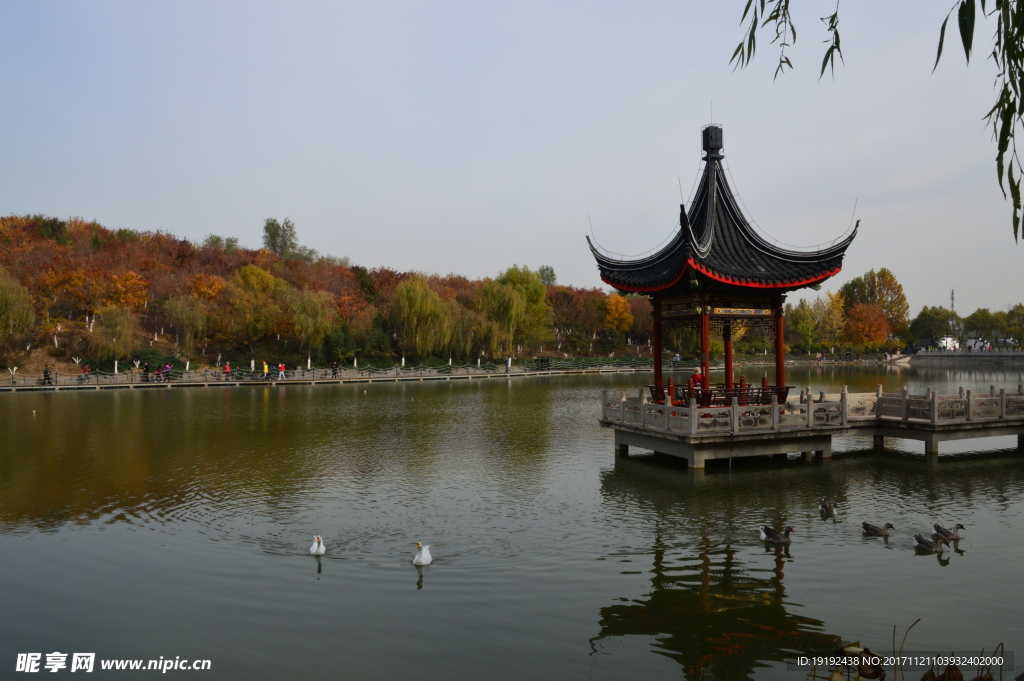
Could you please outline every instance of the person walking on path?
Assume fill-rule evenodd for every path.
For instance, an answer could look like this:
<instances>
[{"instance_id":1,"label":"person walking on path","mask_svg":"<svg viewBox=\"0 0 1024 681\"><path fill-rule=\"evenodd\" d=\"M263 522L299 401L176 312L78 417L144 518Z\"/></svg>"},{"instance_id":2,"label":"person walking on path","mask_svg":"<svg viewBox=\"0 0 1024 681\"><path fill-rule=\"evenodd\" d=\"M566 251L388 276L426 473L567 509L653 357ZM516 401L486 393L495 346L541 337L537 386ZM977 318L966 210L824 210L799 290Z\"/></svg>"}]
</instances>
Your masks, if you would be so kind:
<instances>
[{"instance_id":1,"label":"person walking on path","mask_svg":"<svg viewBox=\"0 0 1024 681\"><path fill-rule=\"evenodd\" d=\"M43 385L53 385L51 374L51 370L49 364L46 364L43 371Z\"/></svg>"},{"instance_id":2,"label":"person walking on path","mask_svg":"<svg viewBox=\"0 0 1024 681\"><path fill-rule=\"evenodd\" d=\"M262 362L262 377L264 381L269 380L269 366L264 359Z\"/></svg>"},{"instance_id":3,"label":"person walking on path","mask_svg":"<svg viewBox=\"0 0 1024 681\"><path fill-rule=\"evenodd\" d=\"M224 372L224 381L230 380L231 376L231 369L229 361L225 361L223 372Z\"/></svg>"},{"instance_id":4,"label":"person walking on path","mask_svg":"<svg viewBox=\"0 0 1024 681\"><path fill-rule=\"evenodd\" d=\"M338 365L337 361L334 361L332 365L332 378L338 378Z\"/></svg>"},{"instance_id":5,"label":"person walking on path","mask_svg":"<svg viewBox=\"0 0 1024 681\"><path fill-rule=\"evenodd\" d=\"M279 374L278 376L278 380L286 380L286 368L284 363L280 363L278 367Z\"/></svg>"},{"instance_id":6,"label":"person walking on path","mask_svg":"<svg viewBox=\"0 0 1024 681\"><path fill-rule=\"evenodd\" d=\"M148 362L143 363L143 382L148 383L150 379L150 366Z\"/></svg>"}]
</instances>

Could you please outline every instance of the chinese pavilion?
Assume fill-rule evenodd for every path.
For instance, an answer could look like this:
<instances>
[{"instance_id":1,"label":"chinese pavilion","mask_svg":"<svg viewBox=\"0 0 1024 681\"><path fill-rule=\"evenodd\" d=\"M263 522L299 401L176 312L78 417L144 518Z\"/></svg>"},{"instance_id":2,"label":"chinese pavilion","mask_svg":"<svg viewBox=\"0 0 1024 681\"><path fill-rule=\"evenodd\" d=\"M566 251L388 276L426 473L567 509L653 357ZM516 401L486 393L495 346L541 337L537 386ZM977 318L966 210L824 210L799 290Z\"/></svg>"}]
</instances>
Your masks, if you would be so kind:
<instances>
[{"instance_id":1,"label":"chinese pavilion","mask_svg":"<svg viewBox=\"0 0 1024 681\"><path fill-rule=\"evenodd\" d=\"M705 167L698 189L688 211L680 205L680 230L655 254L635 260L616 259L600 251L587 237L603 281L622 292L647 294L653 305L654 386L662 387L662 330L687 325L700 331L703 385L697 388L709 389L711 331L721 332L724 344L726 396L733 390L732 331L740 327L774 330L776 359L776 392L785 400L784 325L783 307L786 293L806 287L816 287L840 271L844 253L856 235L859 221L850 234L829 246L807 251L784 250L755 232L743 214L722 170L723 130L712 124L702 130Z\"/></svg>"}]
</instances>

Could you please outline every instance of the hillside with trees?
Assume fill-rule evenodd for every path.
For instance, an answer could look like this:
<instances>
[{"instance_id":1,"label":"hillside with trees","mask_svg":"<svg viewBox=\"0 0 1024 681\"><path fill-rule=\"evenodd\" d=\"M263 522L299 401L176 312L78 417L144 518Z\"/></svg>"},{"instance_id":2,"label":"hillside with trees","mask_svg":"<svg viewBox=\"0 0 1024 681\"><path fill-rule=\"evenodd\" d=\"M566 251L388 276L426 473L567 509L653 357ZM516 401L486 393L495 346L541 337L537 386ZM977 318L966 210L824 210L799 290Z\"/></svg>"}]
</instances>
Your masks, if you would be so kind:
<instances>
[{"instance_id":1,"label":"hillside with trees","mask_svg":"<svg viewBox=\"0 0 1024 681\"><path fill-rule=\"evenodd\" d=\"M96 222L35 216L0 217L0 364L10 367L50 362L112 368L115 360L215 366L228 359L240 365L263 361L295 365L392 365L405 359L424 364L498 362L506 358L615 356L630 355L650 358L651 307L647 298L559 285L552 267L512 266L490 278L474 280L455 274L441 275L359 267L342 258L324 256L301 244L291 220L265 220L262 249L242 248L237 239L210 235L200 245L170 234L107 229ZM883 268L852 279L835 293L825 292L816 299L787 305L787 350L797 353L880 352L933 343L944 336L1002 339L1024 337L1024 304L1005 312L980 309L964 319L943 308L926 307L911 321L904 291L892 272ZM767 353L772 341L758 331L735 333L737 353ZM666 350L695 356L699 342L692 330L669 331ZM713 339L712 352L721 352L721 339Z\"/></svg>"},{"instance_id":2,"label":"hillside with trees","mask_svg":"<svg viewBox=\"0 0 1024 681\"><path fill-rule=\"evenodd\" d=\"M167 234L108 229L95 222L37 216L0 217L0 364L22 365L43 347L52 362L89 361L94 368L145 356L156 362L169 357L182 364L213 365L226 360L249 364L250 360L320 365L362 363L392 364L404 357L417 362L470 362L539 355L569 357L630 351L649 356L650 304L645 298L628 299L601 290L558 285L553 269L512 266L490 279L472 280L454 273L442 276L352 265L347 259L324 256L300 244L294 223L268 218L263 228L263 249L242 248L236 239L210 235L201 245Z\"/></svg>"}]
</instances>

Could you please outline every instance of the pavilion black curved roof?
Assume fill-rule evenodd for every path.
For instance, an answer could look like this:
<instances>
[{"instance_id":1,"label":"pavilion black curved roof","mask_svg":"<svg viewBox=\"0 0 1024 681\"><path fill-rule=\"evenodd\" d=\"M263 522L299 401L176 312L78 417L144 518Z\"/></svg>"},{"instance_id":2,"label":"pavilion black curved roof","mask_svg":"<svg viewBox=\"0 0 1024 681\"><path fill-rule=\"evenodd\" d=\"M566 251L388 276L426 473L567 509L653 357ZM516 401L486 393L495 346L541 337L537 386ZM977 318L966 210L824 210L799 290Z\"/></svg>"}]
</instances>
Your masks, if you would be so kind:
<instances>
[{"instance_id":1,"label":"pavilion black curved roof","mask_svg":"<svg viewBox=\"0 0 1024 681\"><path fill-rule=\"evenodd\" d=\"M706 164L700 184L688 211L681 205L679 230L667 244L653 255L635 260L618 260L603 253L588 239L588 243L597 262L603 281L621 291L645 293L673 292L686 276L700 281L703 289L716 290L781 293L817 284L840 272L845 251L856 235L859 223L849 235L834 245L809 251L796 251L778 247L755 232L740 209L721 166L722 128L708 125L703 131Z\"/></svg>"}]
</instances>

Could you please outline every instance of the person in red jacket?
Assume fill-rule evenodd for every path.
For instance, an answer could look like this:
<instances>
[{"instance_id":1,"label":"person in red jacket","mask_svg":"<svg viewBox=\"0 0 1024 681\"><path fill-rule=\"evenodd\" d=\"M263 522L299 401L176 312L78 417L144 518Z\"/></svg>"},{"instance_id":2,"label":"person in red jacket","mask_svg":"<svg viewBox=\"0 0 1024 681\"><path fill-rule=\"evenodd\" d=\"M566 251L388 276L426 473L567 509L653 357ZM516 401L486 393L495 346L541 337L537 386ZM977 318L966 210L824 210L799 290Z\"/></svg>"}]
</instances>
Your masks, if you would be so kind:
<instances>
[{"instance_id":1,"label":"person in red jacket","mask_svg":"<svg viewBox=\"0 0 1024 681\"><path fill-rule=\"evenodd\" d=\"M690 379L693 383L694 387L699 388L703 387L703 375L701 367L697 367L694 374L691 375Z\"/></svg>"}]
</instances>

